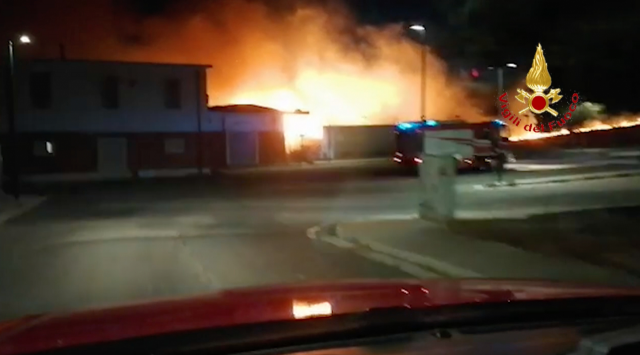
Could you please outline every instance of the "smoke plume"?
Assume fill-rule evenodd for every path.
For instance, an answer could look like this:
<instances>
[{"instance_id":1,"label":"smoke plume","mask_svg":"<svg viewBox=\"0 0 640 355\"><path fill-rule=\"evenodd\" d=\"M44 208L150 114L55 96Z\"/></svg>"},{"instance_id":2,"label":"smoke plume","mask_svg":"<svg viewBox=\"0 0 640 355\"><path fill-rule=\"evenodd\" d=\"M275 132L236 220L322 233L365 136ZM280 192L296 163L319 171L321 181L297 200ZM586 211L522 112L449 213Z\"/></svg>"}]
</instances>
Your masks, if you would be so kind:
<instances>
[{"instance_id":1,"label":"smoke plume","mask_svg":"<svg viewBox=\"0 0 640 355\"><path fill-rule=\"evenodd\" d=\"M64 43L69 59L91 59L210 64L214 67L208 73L209 104L249 103L289 110L308 110L321 117L325 124L386 124L419 119L420 69L420 47L406 36L406 28L400 25L373 27L359 25L345 7L336 2L283 2L287 6L274 8L270 2L245 0L183 1L180 8L164 8L155 16L138 16L129 8L116 1L96 0L91 1L61 0L53 7L42 1L25 0L23 9L33 8L28 21L41 28L36 34L49 56L56 54L57 43ZM435 119L450 119L456 116L471 121L484 119L472 105L469 97L455 79L447 77L446 64L430 53L427 62L427 117Z\"/></svg>"}]
</instances>

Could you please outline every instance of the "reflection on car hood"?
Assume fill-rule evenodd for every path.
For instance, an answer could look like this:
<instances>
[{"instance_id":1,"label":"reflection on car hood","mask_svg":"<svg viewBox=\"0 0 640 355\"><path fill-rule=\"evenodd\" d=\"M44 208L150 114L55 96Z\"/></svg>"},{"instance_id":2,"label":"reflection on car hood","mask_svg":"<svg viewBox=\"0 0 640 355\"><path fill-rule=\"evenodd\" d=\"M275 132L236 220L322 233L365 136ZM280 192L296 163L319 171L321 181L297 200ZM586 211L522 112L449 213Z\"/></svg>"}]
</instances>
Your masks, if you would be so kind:
<instances>
[{"instance_id":1,"label":"reflection on car hood","mask_svg":"<svg viewBox=\"0 0 640 355\"><path fill-rule=\"evenodd\" d=\"M468 303L501 302L520 300L537 300L580 297L640 295L640 289L630 289L595 287L549 282L474 280L397 281L393 280L292 285L231 290L203 296L132 305L115 308L85 311L68 314L31 316L8 323L0 324L0 355L24 353L98 342L112 341L143 336L208 328L293 319L292 305L294 301L311 302L330 302L333 315L363 312L373 308L398 307L424 308Z\"/></svg>"}]
</instances>

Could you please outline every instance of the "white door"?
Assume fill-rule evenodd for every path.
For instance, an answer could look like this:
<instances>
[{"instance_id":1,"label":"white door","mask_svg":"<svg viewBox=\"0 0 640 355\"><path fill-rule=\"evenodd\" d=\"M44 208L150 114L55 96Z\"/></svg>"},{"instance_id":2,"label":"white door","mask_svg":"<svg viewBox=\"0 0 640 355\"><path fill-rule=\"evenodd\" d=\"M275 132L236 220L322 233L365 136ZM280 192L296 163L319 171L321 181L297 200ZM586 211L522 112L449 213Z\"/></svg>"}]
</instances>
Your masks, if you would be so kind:
<instances>
[{"instance_id":1,"label":"white door","mask_svg":"<svg viewBox=\"0 0 640 355\"><path fill-rule=\"evenodd\" d=\"M131 175L127 165L127 139L125 138L115 137L117 138L98 138L98 173L103 176L108 177L125 177Z\"/></svg>"}]
</instances>

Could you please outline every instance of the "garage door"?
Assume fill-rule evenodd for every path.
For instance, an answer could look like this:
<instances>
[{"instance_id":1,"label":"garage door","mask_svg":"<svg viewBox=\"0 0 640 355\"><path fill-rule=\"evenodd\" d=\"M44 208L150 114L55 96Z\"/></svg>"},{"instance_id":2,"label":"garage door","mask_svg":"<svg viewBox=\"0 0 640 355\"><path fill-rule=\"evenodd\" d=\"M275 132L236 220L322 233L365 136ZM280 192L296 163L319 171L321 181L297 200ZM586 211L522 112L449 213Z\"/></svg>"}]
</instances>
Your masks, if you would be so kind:
<instances>
[{"instance_id":1,"label":"garage door","mask_svg":"<svg viewBox=\"0 0 640 355\"><path fill-rule=\"evenodd\" d=\"M259 162L258 157L258 136L256 132L227 132L227 161L229 166L249 166L258 165Z\"/></svg>"}]
</instances>

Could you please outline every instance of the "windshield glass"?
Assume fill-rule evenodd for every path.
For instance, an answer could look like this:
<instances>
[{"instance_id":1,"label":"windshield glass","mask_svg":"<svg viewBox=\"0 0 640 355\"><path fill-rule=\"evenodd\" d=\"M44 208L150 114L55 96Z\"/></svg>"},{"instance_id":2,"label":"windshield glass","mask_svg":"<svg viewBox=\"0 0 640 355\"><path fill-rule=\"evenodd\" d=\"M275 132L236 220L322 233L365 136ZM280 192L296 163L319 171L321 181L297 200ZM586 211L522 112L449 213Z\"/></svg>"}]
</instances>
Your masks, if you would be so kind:
<instances>
[{"instance_id":1,"label":"windshield glass","mask_svg":"<svg viewBox=\"0 0 640 355\"><path fill-rule=\"evenodd\" d=\"M599 286L635 288L640 285L640 244L635 220L640 200L640 109L635 82L637 5L603 7L556 1L387 1L221 0L217 1L73 0L10 0L0 4L0 29L3 50L0 108L2 192L0 196L0 321L31 315L77 311L213 294L222 291L268 286L261 294L284 294L281 285L298 287L321 283L325 287L368 281L488 279L533 280ZM296 308L295 314L331 314L332 305L319 298Z\"/></svg>"}]
</instances>

